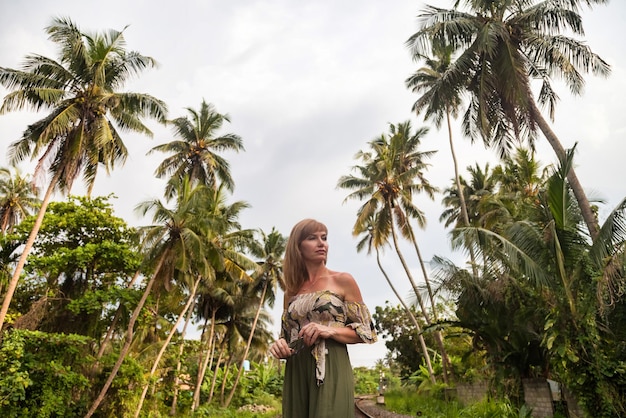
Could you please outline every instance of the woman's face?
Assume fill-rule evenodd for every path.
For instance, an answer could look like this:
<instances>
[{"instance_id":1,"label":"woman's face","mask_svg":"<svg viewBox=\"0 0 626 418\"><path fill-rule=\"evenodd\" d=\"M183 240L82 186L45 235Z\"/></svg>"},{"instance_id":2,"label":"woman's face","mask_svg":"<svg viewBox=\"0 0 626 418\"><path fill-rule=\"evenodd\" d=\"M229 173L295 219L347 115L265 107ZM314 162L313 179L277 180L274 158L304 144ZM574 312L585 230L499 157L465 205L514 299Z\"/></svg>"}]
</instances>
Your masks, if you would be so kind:
<instances>
[{"instance_id":1,"label":"woman's face","mask_svg":"<svg viewBox=\"0 0 626 418\"><path fill-rule=\"evenodd\" d=\"M302 256L305 261L321 261L326 262L328 250L327 231L321 230L305 236L299 247Z\"/></svg>"}]
</instances>

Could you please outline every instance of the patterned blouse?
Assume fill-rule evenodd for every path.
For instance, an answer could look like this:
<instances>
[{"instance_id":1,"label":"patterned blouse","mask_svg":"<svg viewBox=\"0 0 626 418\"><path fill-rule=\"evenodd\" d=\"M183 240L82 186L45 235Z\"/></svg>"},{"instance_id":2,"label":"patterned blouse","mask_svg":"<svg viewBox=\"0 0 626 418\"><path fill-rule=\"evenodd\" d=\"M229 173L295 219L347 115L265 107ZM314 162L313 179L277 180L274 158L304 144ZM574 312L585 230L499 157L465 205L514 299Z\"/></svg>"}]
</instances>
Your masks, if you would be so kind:
<instances>
[{"instance_id":1,"label":"patterned blouse","mask_svg":"<svg viewBox=\"0 0 626 418\"><path fill-rule=\"evenodd\" d=\"M313 322L332 327L342 327L347 326L355 330L357 334L364 343L376 343L377 338L369 310L364 303L356 302L345 302L341 296L329 290L322 290L309 293L299 294L291 298L282 316L282 324L281 337L290 343L298 339L298 334L301 328L307 324ZM325 376L325 362L326 346L325 339L321 338L315 344L311 352L315 359L316 365L316 375L318 387L323 383Z\"/></svg>"}]
</instances>

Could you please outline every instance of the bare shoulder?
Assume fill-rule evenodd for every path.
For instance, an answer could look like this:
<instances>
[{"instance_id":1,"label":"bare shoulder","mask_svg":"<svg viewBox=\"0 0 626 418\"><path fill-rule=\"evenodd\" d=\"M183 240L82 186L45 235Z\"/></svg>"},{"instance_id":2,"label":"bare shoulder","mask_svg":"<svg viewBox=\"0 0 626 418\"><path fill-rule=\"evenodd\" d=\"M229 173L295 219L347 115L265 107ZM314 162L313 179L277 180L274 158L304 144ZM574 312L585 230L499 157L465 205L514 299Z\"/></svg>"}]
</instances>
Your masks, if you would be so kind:
<instances>
[{"instance_id":1,"label":"bare shoulder","mask_svg":"<svg viewBox=\"0 0 626 418\"><path fill-rule=\"evenodd\" d=\"M349 273L345 272L333 272L334 284L336 288L337 293L341 293L346 301L351 301L362 302L362 298L361 294L360 289L357 282L353 276Z\"/></svg>"}]
</instances>

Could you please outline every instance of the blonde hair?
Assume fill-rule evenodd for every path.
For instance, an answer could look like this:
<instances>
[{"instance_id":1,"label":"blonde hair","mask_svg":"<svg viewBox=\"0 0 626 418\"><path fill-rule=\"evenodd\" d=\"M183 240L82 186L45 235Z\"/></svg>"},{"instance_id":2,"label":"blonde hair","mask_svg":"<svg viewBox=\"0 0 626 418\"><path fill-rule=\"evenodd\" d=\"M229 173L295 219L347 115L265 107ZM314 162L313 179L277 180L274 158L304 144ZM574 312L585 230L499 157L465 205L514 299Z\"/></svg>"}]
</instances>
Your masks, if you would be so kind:
<instances>
[{"instance_id":1,"label":"blonde hair","mask_svg":"<svg viewBox=\"0 0 626 418\"><path fill-rule=\"evenodd\" d=\"M286 288L288 294L294 295L308 277L308 273L300 251L300 245L308 235L316 232L323 231L327 233L327 227L322 223L313 219L304 219L296 224L292 229L287 242L283 266L283 272Z\"/></svg>"}]
</instances>

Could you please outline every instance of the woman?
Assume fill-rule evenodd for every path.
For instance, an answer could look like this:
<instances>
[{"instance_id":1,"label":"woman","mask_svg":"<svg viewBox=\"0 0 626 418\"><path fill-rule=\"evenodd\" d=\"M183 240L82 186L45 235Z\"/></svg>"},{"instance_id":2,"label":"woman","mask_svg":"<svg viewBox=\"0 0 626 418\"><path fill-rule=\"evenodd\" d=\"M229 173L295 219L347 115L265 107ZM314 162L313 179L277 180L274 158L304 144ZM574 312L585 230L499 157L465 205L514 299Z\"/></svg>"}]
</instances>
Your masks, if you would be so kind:
<instances>
[{"instance_id":1,"label":"woman","mask_svg":"<svg viewBox=\"0 0 626 418\"><path fill-rule=\"evenodd\" d=\"M328 248L326 225L311 219L305 219L294 226L288 239L283 268L286 287L281 336L270 348L270 353L277 358L286 359L283 393L283 418L341 418L354 416L354 385L352 371L346 344L372 343L377 340L369 311L363 302L360 290L354 278L349 274L330 270L326 266Z\"/></svg>"}]
</instances>

